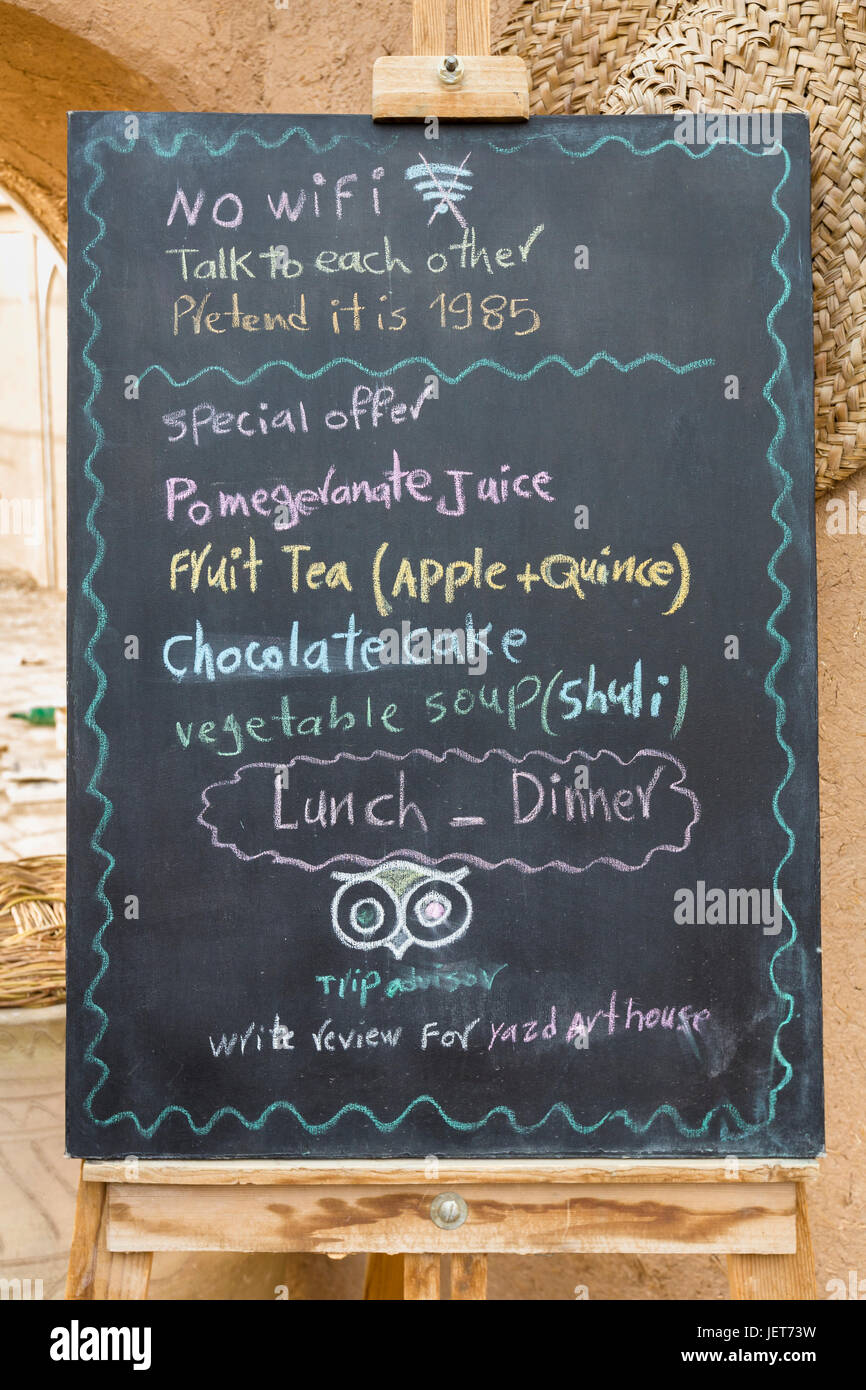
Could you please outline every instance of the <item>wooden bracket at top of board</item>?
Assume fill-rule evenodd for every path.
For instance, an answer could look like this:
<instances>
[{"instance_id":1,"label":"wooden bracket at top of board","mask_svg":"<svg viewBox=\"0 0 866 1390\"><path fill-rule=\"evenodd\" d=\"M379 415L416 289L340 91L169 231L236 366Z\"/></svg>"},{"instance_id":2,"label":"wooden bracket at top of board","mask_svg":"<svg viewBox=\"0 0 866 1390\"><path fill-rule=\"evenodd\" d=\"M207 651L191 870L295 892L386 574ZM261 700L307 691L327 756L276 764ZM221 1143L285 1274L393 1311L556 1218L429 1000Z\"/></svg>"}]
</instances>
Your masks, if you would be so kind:
<instances>
[{"instance_id":1,"label":"wooden bracket at top of board","mask_svg":"<svg viewBox=\"0 0 866 1390\"><path fill-rule=\"evenodd\" d=\"M515 56L492 57L489 53L489 0L456 0L456 43L452 51L447 42L447 0L413 0L413 56L384 56L375 61L373 72L372 119L449 119L526 120L529 116L529 76L523 60Z\"/></svg>"}]
</instances>

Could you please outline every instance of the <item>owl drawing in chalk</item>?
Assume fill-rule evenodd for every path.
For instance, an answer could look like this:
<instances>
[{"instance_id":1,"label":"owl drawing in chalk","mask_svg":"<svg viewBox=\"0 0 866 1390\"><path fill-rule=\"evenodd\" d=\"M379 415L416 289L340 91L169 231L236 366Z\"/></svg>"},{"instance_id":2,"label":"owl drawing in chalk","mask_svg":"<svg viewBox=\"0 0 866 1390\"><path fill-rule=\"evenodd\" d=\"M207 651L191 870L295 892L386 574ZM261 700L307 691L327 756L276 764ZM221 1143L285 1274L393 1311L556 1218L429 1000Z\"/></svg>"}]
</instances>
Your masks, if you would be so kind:
<instances>
[{"instance_id":1,"label":"owl drawing in chalk","mask_svg":"<svg viewBox=\"0 0 866 1390\"><path fill-rule=\"evenodd\" d=\"M472 902L461 881L470 873L466 867L446 873L397 858L370 870L353 874L336 872L331 876L341 882L331 903L331 919L336 935L343 944L356 949L367 950L386 948L399 960L413 944L433 950L449 944L466 933L472 918Z\"/></svg>"}]
</instances>

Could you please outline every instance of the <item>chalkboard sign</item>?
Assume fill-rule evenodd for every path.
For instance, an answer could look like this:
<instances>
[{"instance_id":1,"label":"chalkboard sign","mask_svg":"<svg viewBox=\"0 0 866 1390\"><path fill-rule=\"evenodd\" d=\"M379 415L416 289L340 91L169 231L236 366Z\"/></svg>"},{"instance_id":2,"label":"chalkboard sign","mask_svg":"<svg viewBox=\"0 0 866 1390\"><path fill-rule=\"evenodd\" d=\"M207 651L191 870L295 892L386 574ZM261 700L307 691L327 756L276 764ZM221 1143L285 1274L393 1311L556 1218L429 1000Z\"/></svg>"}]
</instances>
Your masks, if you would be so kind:
<instances>
[{"instance_id":1,"label":"chalkboard sign","mask_svg":"<svg viewBox=\"0 0 866 1390\"><path fill-rule=\"evenodd\" d=\"M75 114L70 119L70 518L69 1151L86 1156L814 1155L822 1149L808 125L803 117L559 118L503 124L375 125L365 117Z\"/></svg>"}]
</instances>

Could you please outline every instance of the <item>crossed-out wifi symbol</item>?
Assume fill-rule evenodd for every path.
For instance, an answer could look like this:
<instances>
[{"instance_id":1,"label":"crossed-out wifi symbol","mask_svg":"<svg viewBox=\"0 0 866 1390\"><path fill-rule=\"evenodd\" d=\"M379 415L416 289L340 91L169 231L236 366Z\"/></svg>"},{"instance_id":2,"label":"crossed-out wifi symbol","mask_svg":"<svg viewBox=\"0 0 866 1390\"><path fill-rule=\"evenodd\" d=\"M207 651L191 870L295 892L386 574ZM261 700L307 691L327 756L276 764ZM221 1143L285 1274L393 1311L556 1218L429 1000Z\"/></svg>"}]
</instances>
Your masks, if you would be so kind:
<instances>
[{"instance_id":1,"label":"crossed-out wifi symbol","mask_svg":"<svg viewBox=\"0 0 866 1390\"><path fill-rule=\"evenodd\" d=\"M410 166L405 173L405 178L413 182L416 190L426 202L434 202L433 210L428 221L429 226L436 216L451 212L462 227L466 227L467 223L457 206L471 189L472 172L465 167L470 156L468 152L460 165L441 162L430 162L419 152L420 163Z\"/></svg>"}]
</instances>

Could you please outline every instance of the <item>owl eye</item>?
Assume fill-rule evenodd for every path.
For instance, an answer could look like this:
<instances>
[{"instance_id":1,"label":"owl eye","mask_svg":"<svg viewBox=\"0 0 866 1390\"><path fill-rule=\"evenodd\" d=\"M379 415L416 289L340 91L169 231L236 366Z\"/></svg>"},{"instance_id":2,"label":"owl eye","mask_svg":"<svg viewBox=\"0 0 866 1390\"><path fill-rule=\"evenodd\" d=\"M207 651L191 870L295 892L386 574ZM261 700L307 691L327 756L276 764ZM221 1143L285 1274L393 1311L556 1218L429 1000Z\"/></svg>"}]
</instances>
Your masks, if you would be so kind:
<instances>
[{"instance_id":1,"label":"owl eye","mask_svg":"<svg viewBox=\"0 0 866 1390\"><path fill-rule=\"evenodd\" d=\"M393 934L398 924L399 914L398 904L385 886L371 878L349 883L337 894L332 907L332 918L338 932L348 944L360 946L377 945L386 940Z\"/></svg>"},{"instance_id":2,"label":"owl eye","mask_svg":"<svg viewBox=\"0 0 866 1390\"><path fill-rule=\"evenodd\" d=\"M439 945L462 933L468 925L471 915L471 902L467 894L460 884L445 879L428 881L417 886L408 896L405 902L405 912L407 924L414 937L422 944Z\"/></svg>"},{"instance_id":3,"label":"owl eye","mask_svg":"<svg viewBox=\"0 0 866 1390\"><path fill-rule=\"evenodd\" d=\"M419 924L429 929L438 929L447 924L451 913L452 905L443 894L436 890L431 890L413 904L414 916Z\"/></svg>"},{"instance_id":4,"label":"owl eye","mask_svg":"<svg viewBox=\"0 0 866 1390\"><path fill-rule=\"evenodd\" d=\"M349 916L350 925L357 933L367 936L373 935L382 924L385 917L384 909L381 903L371 898L362 898L361 900L352 904Z\"/></svg>"}]
</instances>

